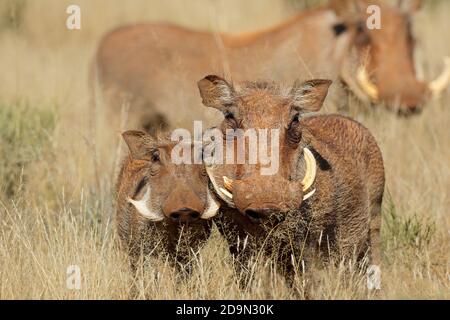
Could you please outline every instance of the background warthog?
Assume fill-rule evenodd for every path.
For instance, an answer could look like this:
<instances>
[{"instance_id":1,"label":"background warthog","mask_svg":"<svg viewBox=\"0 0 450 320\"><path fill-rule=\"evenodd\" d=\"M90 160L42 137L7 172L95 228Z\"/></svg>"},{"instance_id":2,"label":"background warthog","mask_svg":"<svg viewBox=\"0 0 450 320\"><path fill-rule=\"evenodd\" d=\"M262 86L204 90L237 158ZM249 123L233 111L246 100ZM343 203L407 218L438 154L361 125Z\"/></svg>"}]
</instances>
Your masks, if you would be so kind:
<instances>
[{"instance_id":1,"label":"background warthog","mask_svg":"<svg viewBox=\"0 0 450 320\"><path fill-rule=\"evenodd\" d=\"M264 30L246 34L233 35L229 34L197 31L165 23L145 23L121 27L105 35L99 44L95 58L94 64L101 89L107 101L112 101L111 106L128 99L131 103L130 126L140 125L145 127L161 115L174 127L199 119L215 124L221 116L212 110L208 111L193 107L200 105L195 85L196 81L205 75L210 73L225 74L236 80L271 78L275 80L292 80L306 68L312 72L328 78L335 78L339 71L338 67L347 51L351 39L350 32L336 33L333 27L342 22L334 12L328 9L321 9L302 12L279 25Z\"/></svg>"},{"instance_id":2,"label":"background warthog","mask_svg":"<svg viewBox=\"0 0 450 320\"><path fill-rule=\"evenodd\" d=\"M370 102L385 102L391 105L399 105L404 112L419 110L432 91L437 95L445 88L450 76L450 69L437 81L427 84L417 79L413 59L414 44L410 21L411 15L419 7L401 9L390 5L385 1L337 0L325 6L303 11L278 25L255 32L235 35L197 31L170 24L154 23L144 23L121 27L107 34L99 44L94 62L100 86L111 105L127 101L131 102L130 125L149 127L158 123L177 127L196 119L215 121L216 114L212 110L208 113L195 108L199 103L198 96L194 95L196 81L206 74L224 74L236 81L252 79L271 79L276 81L293 82L301 73L312 77L323 77L334 80L340 77L360 99ZM367 11L368 6L375 4L380 7L381 29L368 29L366 22L370 15ZM346 105L345 94L340 90L333 94L333 99L338 107Z\"/></svg>"},{"instance_id":3,"label":"background warthog","mask_svg":"<svg viewBox=\"0 0 450 320\"><path fill-rule=\"evenodd\" d=\"M211 223L207 220L217 212L218 206L208 189L208 179L203 165L174 165L171 160L171 153L174 143L167 140L156 140L146 133L138 131L128 131L122 134L130 150L130 155L124 162L118 178L117 189L117 225L120 238L124 246L129 250L132 268L136 269L136 264L141 254L145 256L151 254L155 256L167 254L178 262L178 266L185 266L192 251L197 252L208 238L211 230Z\"/></svg>"},{"instance_id":4,"label":"background warthog","mask_svg":"<svg viewBox=\"0 0 450 320\"><path fill-rule=\"evenodd\" d=\"M334 253L341 257L362 259L368 252L373 264L380 265L380 228L381 206L384 187L384 172L382 156L375 140L366 128L351 119L336 115L317 116L302 118L305 112L319 111L326 96L331 80L312 80L296 84L288 92L272 83L243 83L236 88L217 76L209 76L198 82L201 95L206 106L216 108L224 113L225 119L220 126L225 133L225 129L278 129L280 137L279 144L279 171L273 175L260 175L260 162L255 165L242 164L210 167L208 171L218 194L229 206L238 209L225 209L217 224L228 241L231 253L243 264L249 257L261 251L267 256L275 256L281 268L290 278L293 274L295 265L317 253L325 252L327 256Z\"/></svg>"}]
</instances>

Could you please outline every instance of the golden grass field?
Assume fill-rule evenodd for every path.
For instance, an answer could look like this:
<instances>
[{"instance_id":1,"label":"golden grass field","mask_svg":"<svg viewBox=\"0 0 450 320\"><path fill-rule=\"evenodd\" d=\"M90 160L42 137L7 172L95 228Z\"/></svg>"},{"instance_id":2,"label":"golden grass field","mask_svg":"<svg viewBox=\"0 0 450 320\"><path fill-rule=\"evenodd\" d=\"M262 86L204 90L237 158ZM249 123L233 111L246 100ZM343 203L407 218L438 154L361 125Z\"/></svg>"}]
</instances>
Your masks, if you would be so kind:
<instances>
[{"instance_id":1,"label":"golden grass field","mask_svg":"<svg viewBox=\"0 0 450 320\"><path fill-rule=\"evenodd\" d=\"M162 1L78 0L82 13L82 30L70 31L65 28L66 7L73 2L64 0L1 0L0 8L0 299L127 299L132 282L125 256L117 245L114 224L113 190L116 165L121 158L119 133L94 116L89 103L88 70L97 43L102 34L112 28L129 22L149 20L166 20L197 28L230 31L247 31L276 23L293 14L294 9L283 0L253 1ZM382 233L383 245L382 290L376 295L367 291L365 277L356 269L343 264L315 270L300 278L296 291L288 288L269 262L255 263L255 282L246 290L240 290L233 272L233 265L224 240L215 232L195 263L195 271L189 279L177 280L166 261L153 262L142 272L137 282L138 298L149 299L291 299L304 298L307 286L309 299L418 299L450 298L450 90L441 99L429 102L421 115L403 119L383 110L374 110L350 100L352 116L369 127L381 146L386 166L387 184L384 201ZM427 80L436 76L442 65L442 57L450 54L450 44L446 33L450 28L450 4L446 1L430 1L414 19L414 28ZM68 290L66 269L71 265L79 265L81 272L81 289Z\"/></svg>"}]
</instances>

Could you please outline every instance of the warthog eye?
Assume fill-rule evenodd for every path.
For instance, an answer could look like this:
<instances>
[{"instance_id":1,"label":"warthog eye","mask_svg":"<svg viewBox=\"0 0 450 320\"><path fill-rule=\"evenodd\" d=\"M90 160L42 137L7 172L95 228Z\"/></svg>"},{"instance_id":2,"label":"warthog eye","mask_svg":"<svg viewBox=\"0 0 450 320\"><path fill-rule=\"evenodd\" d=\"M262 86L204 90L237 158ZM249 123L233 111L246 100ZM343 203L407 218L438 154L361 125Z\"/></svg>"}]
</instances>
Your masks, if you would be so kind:
<instances>
[{"instance_id":1,"label":"warthog eye","mask_svg":"<svg viewBox=\"0 0 450 320\"><path fill-rule=\"evenodd\" d=\"M151 155L151 160L152 162L156 162L160 161L160 155L159 150L152 150Z\"/></svg>"},{"instance_id":2,"label":"warthog eye","mask_svg":"<svg viewBox=\"0 0 450 320\"><path fill-rule=\"evenodd\" d=\"M228 120L230 119L234 119L234 116L232 112L228 111L226 111L224 115L226 117L224 118Z\"/></svg>"},{"instance_id":3,"label":"warthog eye","mask_svg":"<svg viewBox=\"0 0 450 320\"><path fill-rule=\"evenodd\" d=\"M338 23L333 26L333 29L335 36L338 36L347 31L348 28L347 27L344 23Z\"/></svg>"},{"instance_id":4,"label":"warthog eye","mask_svg":"<svg viewBox=\"0 0 450 320\"><path fill-rule=\"evenodd\" d=\"M366 32L365 22L359 22L356 29L357 32L355 40L356 44L360 46L364 46L370 44L371 40L369 35L367 31Z\"/></svg>"},{"instance_id":5,"label":"warthog eye","mask_svg":"<svg viewBox=\"0 0 450 320\"><path fill-rule=\"evenodd\" d=\"M301 130L299 130L300 126L299 125L299 114L296 114L293 116L288 128L288 137L290 142L295 145L299 143L302 135Z\"/></svg>"},{"instance_id":6,"label":"warthog eye","mask_svg":"<svg viewBox=\"0 0 450 320\"><path fill-rule=\"evenodd\" d=\"M236 128L238 127L238 123L233 113L229 111L226 111L224 114L225 118L227 122L232 128Z\"/></svg>"}]
</instances>

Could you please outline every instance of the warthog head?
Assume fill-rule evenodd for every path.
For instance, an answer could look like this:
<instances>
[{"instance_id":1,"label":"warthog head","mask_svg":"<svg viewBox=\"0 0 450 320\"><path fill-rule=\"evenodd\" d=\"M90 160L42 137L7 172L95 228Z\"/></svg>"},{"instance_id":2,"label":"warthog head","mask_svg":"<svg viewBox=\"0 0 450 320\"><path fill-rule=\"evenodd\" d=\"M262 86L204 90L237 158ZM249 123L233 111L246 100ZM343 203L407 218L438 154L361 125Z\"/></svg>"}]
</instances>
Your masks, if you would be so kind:
<instances>
[{"instance_id":1,"label":"warthog head","mask_svg":"<svg viewBox=\"0 0 450 320\"><path fill-rule=\"evenodd\" d=\"M306 145L304 135L307 134L300 123L300 118L303 113L319 110L327 94L331 80L312 80L301 83L296 82L292 88L285 90L272 83L263 82L253 83L243 83L238 87L234 87L218 76L208 76L197 83L205 106L219 109L226 116L220 128L228 144L224 153L228 152L231 132L253 130L260 133L273 132L265 137L260 135L257 147L252 146L248 136L243 144L245 159L250 159L255 153L259 154L257 161L252 163L248 161L233 165L229 163L208 168L208 173L218 195L231 206L235 206L239 211L256 222L274 213L286 212L300 208L301 203L314 193L313 184L316 172L316 163L312 152ZM267 166L267 162L261 160L261 150L270 150L270 157L278 163L272 165L276 170L263 175L261 169ZM236 150L237 142L232 148ZM238 139L234 135L231 140Z\"/></svg>"},{"instance_id":2,"label":"warthog head","mask_svg":"<svg viewBox=\"0 0 450 320\"><path fill-rule=\"evenodd\" d=\"M159 221L166 220L176 223L191 223L199 219L209 219L218 212L218 204L208 188L208 178L204 166L200 164L174 164L171 153L176 143L169 140L157 140L148 134L140 131L127 131L123 133L123 137L129 147L131 160L130 169L123 171L121 179L128 179L133 189L129 194L127 201L132 205L141 216L152 221Z\"/></svg>"},{"instance_id":3,"label":"warthog head","mask_svg":"<svg viewBox=\"0 0 450 320\"><path fill-rule=\"evenodd\" d=\"M450 59L445 57L445 68L441 75L433 81L425 82L420 79L421 71L414 59L415 40L413 36L411 22L413 13L420 8L421 1L410 0L401 2L400 6L392 6L387 1L375 0L370 1L364 0L337 0L332 2L333 7L338 15L342 17L344 21L352 21L352 25L356 26L355 31L354 49L342 72L343 80L350 85L355 93L359 93L372 102L384 102L391 106L400 106L399 111L404 114L418 111L430 96L437 97L447 87L450 80ZM379 13L380 23L378 27L373 25L376 9Z\"/></svg>"}]
</instances>

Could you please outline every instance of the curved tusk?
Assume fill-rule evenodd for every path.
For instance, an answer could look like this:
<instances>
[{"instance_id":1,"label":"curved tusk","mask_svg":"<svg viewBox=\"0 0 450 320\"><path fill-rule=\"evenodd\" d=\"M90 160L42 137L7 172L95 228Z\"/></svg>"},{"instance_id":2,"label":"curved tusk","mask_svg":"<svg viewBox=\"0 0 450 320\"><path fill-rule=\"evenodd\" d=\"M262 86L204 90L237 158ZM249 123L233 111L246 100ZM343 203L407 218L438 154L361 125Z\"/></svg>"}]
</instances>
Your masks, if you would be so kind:
<instances>
[{"instance_id":1,"label":"curved tusk","mask_svg":"<svg viewBox=\"0 0 450 320\"><path fill-rule=\"evenodd\" d=\"M315 159L312 153L309 149L305 147L303 150L304 157L306 164L306 170L305 175L301 183L303 186L303 192L307 191L312 185L314 181L316 176L316 172L317 168Z\"/></svg>"},{"instance_id":2,"label":"curved tusk","mask_svg":"<svg viewBox=\"0 0 450 320\"><path fill-rule=\"evenodd\" d=\"M227 203L230 207L235 208L235 205L233 201L233 197L232 194L225 189L218 186L211 168L212 167L206 166L206 171L213 186L215 191L220 198Z\"/></svg>"},{"instance_id":3,"label":"curved tusk","mask_svg":"<svg viewBox=\"0 0 450 320\"><path fill-rule=\"evenodd\" d=\"M126 200L133 205L138 212L140 214L145 218L155 222L164 220L164 215L161 213L155 212L149 209L147 203L150 199L150 187L148 187L146 192L142 199L140 200L134 200L130 198Z\"/></svg>"},{"instance_id":4,"label":"curved tusk","mask_svg":"<svg viewBox=\"0 0 450 320\"><path fill-rule=\"evenodd\" d=\"M219 188L220 192L221 192L226 195L229 199L232 199L233 197L231 193L227 190L223 188Z\"/></svg>"},{"instance_id":5,"label":"curved tusk","mask_svg":"<svg viewBox=\"0 0 450 320\"><path fill-rule=\"evenodd\" d=\"M315 193L316 189L313 189L312 191L303 196L303 201L307 200L309 198Z\"/></svg>"},{"instance_id":6,"label":"curved tusk","mask_svg":"<svg viewBox=\"0 0 450 320\"><path fill-rule=\"evenodd\" d=\"M432 93L433 97L438 97L446 88L449 85L450 81L450 56L449 58L448 56L444 58L444 65L445 63L444 69L440 76L439 76L434 80L428 84L429 89Z\"/></svg>"},{"instance_id":7,"label":"curved tusk","mask_svg":"<svg viewBox=\"0 0 450 320\"><path fill-rule=\"evenodd\" d=\"M209 219L217 215L219 211L220 206L218 202L213 196L209 188L207 188L207 207L201 216L201 219Z\"/></svg>"},{"instance_id":8,"label":"curved tusk","mask_svg":"<svg viewBox=\"0 0 450 320\"><path fill-rule=\"evenodd\" d=\"M360 100L365 103L370 103L370 97L368 97L366 93L362 90L356 79L353 75L353 72L349 71L352 69L350 65L350 61L348 59L344 59L342 67L340 73L340 77L349 88L354 95Z\"/></svg>"},{"instance_id":9,"label":"curved tusk","mask_svg":"<svg viewBox=\"0 0 450 320\"><path fill-rule=\"evenodd\" d=\"M231 192L233 191L233 180L225 176L223 176L223 180L225 189Z\"/></svg>"},{"instance_id":10,"label":"curved tusk","mask_svg":"<svg viewBox=\"0 0 450 320\"><path fill-rule=\"evenodd\" d=\"M357 76L356 76L358 83L362 89L372 100L377 101L378 101L379 97L379 93L378 89L375 84L372 83L365 67L359 67L357 71Z\"/></svg>"}]
</instances>

